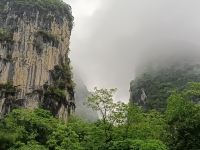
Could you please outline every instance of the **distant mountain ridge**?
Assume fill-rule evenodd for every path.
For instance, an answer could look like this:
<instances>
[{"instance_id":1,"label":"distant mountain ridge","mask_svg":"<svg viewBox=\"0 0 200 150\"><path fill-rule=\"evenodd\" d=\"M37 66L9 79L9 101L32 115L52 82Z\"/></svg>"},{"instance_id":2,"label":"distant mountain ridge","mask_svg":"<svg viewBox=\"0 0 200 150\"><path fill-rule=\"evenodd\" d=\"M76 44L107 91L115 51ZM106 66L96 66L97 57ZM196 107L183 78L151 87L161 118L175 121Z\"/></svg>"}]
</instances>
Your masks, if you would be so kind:
<instances>
[{"instance_id":1,"label":"distant mountain ridge","mask_svg":"<svg viewBox=\"0 0 200 150\"><path fill-rule=\"evenodd\" d=\"M180 90L184 89L187 85L188 82L200 82L200 65L198 64L186 64L178 65L176 64L171 66L163 68L155 69L150 70L144 73L137 76L130 84L130 101L131 103L135 103L142 106L146 109L155 109L160 111L164 111L166 107L167 101L167 99L174 90Z\"/></svg>"},{"instance_id":2,"label":"distant mountain ridge","mask_svg":"<svg viewBox=\"0 0 200 150\"><path fill-rule=\"evenodd\" d=\"M86 105L88 94L89 96L89 92L86 86L79 75L78 74L77 72L74 72L74 78L76 86L75 87L75 92L76 108L75 115L85 120L92 121L96 121L98 119L98 115L97 112L94 111Z\"/></svg>"}]
</instances>

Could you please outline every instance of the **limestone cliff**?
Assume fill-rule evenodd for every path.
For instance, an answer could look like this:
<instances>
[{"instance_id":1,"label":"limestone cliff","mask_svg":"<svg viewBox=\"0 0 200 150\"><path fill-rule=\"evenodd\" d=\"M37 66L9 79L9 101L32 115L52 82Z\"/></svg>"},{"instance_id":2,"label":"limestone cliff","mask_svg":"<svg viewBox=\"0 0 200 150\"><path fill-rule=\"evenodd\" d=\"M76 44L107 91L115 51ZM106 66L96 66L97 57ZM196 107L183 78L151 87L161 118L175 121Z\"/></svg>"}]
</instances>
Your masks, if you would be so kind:
<instances>
[{"instance_id":1,"label":"limestone cliff","mask_svg":"<svg viewBox=\"0 0 200 150\"><path fill-rule=\"evenodd\" d=\"M29 0L0 0L0 85L1 92L0 109L2 115L8 113L12 107L22 107L34 109L40 106L50 110L55 115L61 118L66 119L70 112L72 107L74 108L74 101L73 86L70 67L70 61L68 57L70 36L73 23L73 18L70 6L59 0L42 0L44 1L37 0L33 1ZM5 87L13 85L12 89L17 89L13 92L7 92Z\"/></svg>"}]
</instances>

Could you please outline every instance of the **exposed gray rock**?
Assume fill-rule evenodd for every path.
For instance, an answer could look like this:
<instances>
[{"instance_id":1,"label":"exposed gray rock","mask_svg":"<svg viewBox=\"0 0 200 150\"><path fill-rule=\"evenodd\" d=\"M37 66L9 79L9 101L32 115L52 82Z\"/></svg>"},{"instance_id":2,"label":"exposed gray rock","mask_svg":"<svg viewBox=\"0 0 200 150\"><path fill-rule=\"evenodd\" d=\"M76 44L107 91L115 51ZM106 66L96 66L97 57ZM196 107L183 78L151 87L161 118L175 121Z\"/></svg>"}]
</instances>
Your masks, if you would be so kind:
<instances>
[{"instance_id":1,"label":"exposed gray rock","mask_svg":"<svg viewBox=\"0 0 200 150\"><path fill-rule=\"evenodd\" d=\"M65 14L59 10L56 12L52 11L49 9L44 10L36 6L32 6L14 5L15 1L11 0L0 0L1 5L4 5L3 10L0 10L0 33L1 31L0 40L0 84L5 84L8 82L10 82L20 90L16 95L16 100L24 100L23 104L25 108L33 109L39 107L40 103L42 103L43 97L40 92L34 92L37 91L42 91L44 95L45 90L43 88L44 84L47 83L50 85L54 83L51 77L51 70L54 70L55 66L60 66L63 64L69 64L68 61L69 43L71 32L71 28L72 20L69 20L69 13L71 16L71 11L69 8L69 12ZM9 107L8 98L1 97L0 102L0 109L3 114L11 111L9 110L2 112ZM62 114L68 114L68 108L62 103L57 112L58 117L63 118L65 121L67 115ZM74 101L73 94L73 90L66 89L66 101Z\"/></svg>"}]
</instances>

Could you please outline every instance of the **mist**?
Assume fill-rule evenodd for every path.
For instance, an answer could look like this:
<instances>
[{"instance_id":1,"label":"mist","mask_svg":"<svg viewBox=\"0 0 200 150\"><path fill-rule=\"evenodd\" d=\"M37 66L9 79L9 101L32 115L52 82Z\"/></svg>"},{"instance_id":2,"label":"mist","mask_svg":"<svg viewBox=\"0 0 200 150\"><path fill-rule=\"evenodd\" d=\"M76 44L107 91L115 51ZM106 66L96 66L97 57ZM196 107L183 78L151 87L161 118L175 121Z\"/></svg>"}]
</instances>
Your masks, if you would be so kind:
<instances>
[{"instance_id":1,"label":"mist","mask_svg":"<svg viewBox=\"0 0 200 150\"><path fill-rule=\"evenodd\" d=\"M131 80L140 72L151 66L167 66L179 62L179 63L186 62L192 63L199 60L200 54L200 8L200 0L115 0L66 0L67 3L71 4L75 20L75 26L72 33L71 42L71 51L70 56L73 66L79 73L87 87L91 89L95 86L109 88L118 88L117 99L123 101L128 101L129 97L129 85Z\"/></svg>"}]
</instances>

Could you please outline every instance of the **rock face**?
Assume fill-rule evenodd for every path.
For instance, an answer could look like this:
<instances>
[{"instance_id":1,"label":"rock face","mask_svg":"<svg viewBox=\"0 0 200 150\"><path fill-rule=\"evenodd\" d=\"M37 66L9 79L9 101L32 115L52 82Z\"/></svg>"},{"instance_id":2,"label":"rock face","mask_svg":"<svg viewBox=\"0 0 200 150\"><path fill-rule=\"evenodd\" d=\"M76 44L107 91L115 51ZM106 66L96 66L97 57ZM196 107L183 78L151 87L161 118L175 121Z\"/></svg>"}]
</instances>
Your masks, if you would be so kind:
<instances>
[{"instance_id":1,"label":"rock face","mask_svg":"<svg viewBox=\"0 0 200 150\"><path fill-rule=\"evenodd\" d=\"M42 1L16 0L0 0L0 78L1 90L0 111L2 115L8 113L13 106L13 102L17 106L34 109L40 106L50 110L55 115L66 120L66 119L69 114L72 107L74 107L73 85L71 77L70 62L68 57L70 36L73 23L73 19L70 6L59 0L55 0L50 3L48 1L40 2ZM14 93L5 95L5 87L8 83L16 89ZM60 99L55 100L55 96L60 97Z\"/></svg>"}]
</instances>

